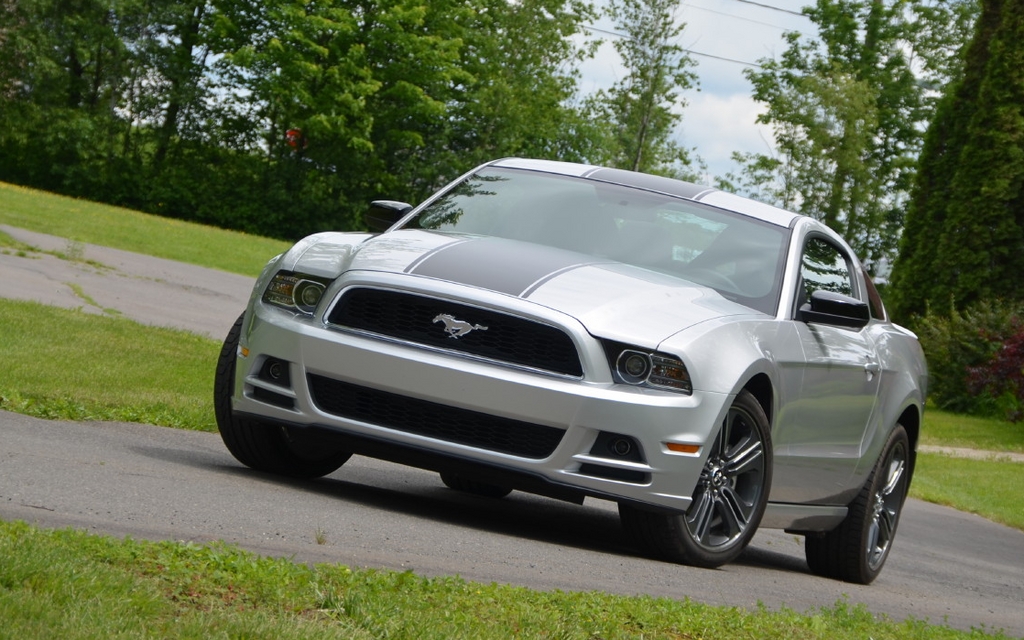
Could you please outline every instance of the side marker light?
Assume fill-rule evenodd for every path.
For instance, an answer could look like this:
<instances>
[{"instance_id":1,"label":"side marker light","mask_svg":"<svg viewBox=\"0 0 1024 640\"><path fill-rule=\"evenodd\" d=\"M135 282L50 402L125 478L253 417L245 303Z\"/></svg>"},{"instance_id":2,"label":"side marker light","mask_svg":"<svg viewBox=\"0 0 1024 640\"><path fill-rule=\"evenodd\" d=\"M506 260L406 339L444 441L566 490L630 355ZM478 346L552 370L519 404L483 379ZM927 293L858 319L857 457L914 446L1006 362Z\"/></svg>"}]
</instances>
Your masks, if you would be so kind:
<instances>
[{"instance_id":1,"label":"side marker light","mask_svg":"<svg viewBox=\"0 0 1024 640\"><path fill-rule=\"evenodd\" d=\"M699 453L701 445L681 443L669 442L665 445L670 451L678 453L693 454Z\"/></svg>"}]
</instances>

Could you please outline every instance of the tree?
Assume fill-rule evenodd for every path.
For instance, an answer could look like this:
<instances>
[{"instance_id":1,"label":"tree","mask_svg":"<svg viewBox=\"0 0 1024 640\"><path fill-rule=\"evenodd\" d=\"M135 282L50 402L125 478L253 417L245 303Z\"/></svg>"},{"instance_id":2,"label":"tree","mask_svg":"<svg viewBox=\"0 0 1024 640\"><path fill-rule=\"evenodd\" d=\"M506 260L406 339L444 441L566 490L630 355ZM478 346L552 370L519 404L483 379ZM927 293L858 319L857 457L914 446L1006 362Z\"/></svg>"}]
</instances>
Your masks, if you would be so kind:
<instances>
[{"instance_id":1,"label":"tree","mask_svg":"<svg viewBox=\"0 0 1024 640\"><path fill-rule=\"evenodd\" d=\"M592 6L581 0L187 0L0 0L0 178L158 213L289 239L325 228L356 228L367 202L380 196L415 201L479 162L510 154L579 160L592 157L599 146L598 124L587 121L577 104L578 63L590 53L591 45L573 40L593 16Z\"/></svg>"},{"instance_id":2,"label":"tree","mask_svg":"<svg viewBox=\"0 0 1024 640\"><path fill-rule=\"evenodd\" d=\"M821 0L803 11L819 29L818 39L806 39L796 32L786 33L787 49L780 60L762 60L760 69L745 72L754 87L754 98L768 107L757 121L773 127L776 149L775 155L753 154L737 157L745 166L741 186L754 195L822 220L845 236L871 268L893 257L902 227L905 202L912 183L923 127L932 110L927 88L945 82L957 69L958 57L949 54L948 39L971 20L970 5L962 0L938 0L932 4L919 0Z\"/></svg>"},{"instance_id":3,"label":"tree","mask_svg":"<svg viewBox=\"0 0 1024 640\"><path fill-rule=\"evenodd\" d=\"M947 92L928 131L920 169L907 217L907 226L894 274L893 311L906 319L929 311L946 316L956 307L962 309L984 300L1024 301L1024 281L1020 276L1024 267L1024 0L984 0L975 35L967 50L963 78Z\"/></svg>"},{"instance_id":4,"label":"tree","mask_svg":"<svg viewBox=\"0 0 1024 640\"><path fill-rule=\"evenodd\" d=\"M677 21L676 10L679 0L611 0L607 12L624 36L614 42L627 74L609 89L598 93L592 105L594 110L613 127L606 157L599 160L620 168L646 172L668 173L681 171L691 163L688 152L673 140L672 136L682 119L681 111L687 103L678 94L696 85L696 75L690 68L696 65L679 43L686 24Z\"/></svg>"},{"instance_id":5,"label":"tree","mask_svg":"<svg viewBox=\"0 0 1024 640\"><path fill-rule=\"evenodd\" d=\"M24 0L11 6L0 7L5 23L0 30L0 126L0 174L44 188L94 198L104 191L102 185L118 167L109 160L116 154L118 126L116 110L119 101L125 48L118 35L110 0L84 0L75 3L59 0Z\"/></svg>"},{"instance_id":6,"label":"tree","mask_svg":"<svg viewBox=\"0 0 1024 640\"><path fill-rule=\"evenodd\" d=\"M576 106L579 64L592 53L592 44L576 44L573 40L595 16L593 5L577 0L480 0L471 4L474 9L464 35L463 68L472 76L459 90L451 110L454 120L452 139L453 160L465 170L477 163L503 156L515 155L578 161L587 159L599 144L594 142L593 132Z\"/></svg>"}]
</instances>

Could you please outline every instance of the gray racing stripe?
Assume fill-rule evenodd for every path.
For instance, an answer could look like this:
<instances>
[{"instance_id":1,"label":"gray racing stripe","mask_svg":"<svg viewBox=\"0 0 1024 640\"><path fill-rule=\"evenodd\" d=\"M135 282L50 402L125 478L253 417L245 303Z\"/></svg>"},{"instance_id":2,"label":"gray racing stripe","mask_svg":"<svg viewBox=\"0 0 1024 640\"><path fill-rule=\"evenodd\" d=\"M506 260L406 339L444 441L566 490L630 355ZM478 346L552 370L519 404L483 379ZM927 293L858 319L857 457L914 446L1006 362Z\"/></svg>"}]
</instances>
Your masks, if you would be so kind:
<instances>
[{"instance_id":1,"label":"gray racing stripe","mask_svg":"<svg viewBox=\"0 0 1024 640\"><path fill-rule=\"evenodd\" d=\"M408 273L441 279L517 296L525 296L551 276L595 262L591 257L551 247L497 238L480 238L446 245L420 259L406 269Z\"/></svg>"}]
</instances>

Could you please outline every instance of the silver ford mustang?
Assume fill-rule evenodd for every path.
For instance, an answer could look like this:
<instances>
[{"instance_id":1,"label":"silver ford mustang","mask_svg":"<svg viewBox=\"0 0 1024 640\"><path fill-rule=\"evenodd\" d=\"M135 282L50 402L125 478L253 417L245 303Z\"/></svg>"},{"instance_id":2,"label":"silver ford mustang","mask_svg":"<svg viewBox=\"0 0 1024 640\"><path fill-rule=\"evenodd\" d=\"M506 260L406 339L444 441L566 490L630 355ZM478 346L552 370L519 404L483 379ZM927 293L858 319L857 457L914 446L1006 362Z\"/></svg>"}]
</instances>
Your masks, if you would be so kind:
<instances>
[{"instance_id":1,"label":"silver ford mustang","mask_svg":"<svg viewBox=\"0 0 1024 640\"><path fill-rule=\"evenodd\" d=\"M760 525L804 535L807 563L815 574L868 584L880 573L891 548L914 466L928 374L916 336L891 322L873 285L846 242L818 221L714 189L641 173L550 161L504 159L476 168L417 206L381 200L371 204L366 223L380 233L321 233L309 236L269 262L256 284L250 303L225 340L215 380L215 409L223 441L238 461L258 470L311 478L334 472L354 453L435 470L451 489L498 498L515 489L578 502L587 496L616 501L624 529L645 554L705 568L735 560Z\"/></svg>"}]
</instances>

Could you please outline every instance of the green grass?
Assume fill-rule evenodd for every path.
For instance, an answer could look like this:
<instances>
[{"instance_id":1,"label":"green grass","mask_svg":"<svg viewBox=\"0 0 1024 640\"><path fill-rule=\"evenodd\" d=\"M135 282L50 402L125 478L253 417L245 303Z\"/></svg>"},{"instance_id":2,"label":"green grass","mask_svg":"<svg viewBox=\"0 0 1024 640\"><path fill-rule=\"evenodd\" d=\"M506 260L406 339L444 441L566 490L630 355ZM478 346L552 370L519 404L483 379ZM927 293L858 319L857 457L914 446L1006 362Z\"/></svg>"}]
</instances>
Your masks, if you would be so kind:
<instances>
[{"instance_id":1,"label":"green grass","mask_svg":"<svg viewBox=\"0 0 1024 640\"><path fill-rule=\"evenodd\" d=\"M213 378L219 347L216 341L183 331L145 326L123 318L96 315L28 302L0 299L0 408L51 419L129 421L192 429L215 430L211 399Z\"/></svg>"},{"instance_id":2,"label":"green grass","mask_svg":"<svg viewBox=\"0 0 1024 640\"><path fill-rule=\"evenodd\" d=\"M961 631L913 620L897 622L874 616L864 608L841 601L832 607L807 612L710 606L665 598L616 596L593 592L539 592L507 585L471 583L456 577L426 578L407 572L355 570L335 565L304 566L282 559L260 557L223 544L202 545L113 539L72 530L43 531L21 523L0 523L0 638L282 638L382 638L424 640L515 638L606 639L643 638L681 640L724 638L799 639L946 639L1006 637L983 630Z\"/></svg>"},{"instance_id":3,"label":"green grass","mask_svg":"<svg viewBox=\"0 0 1024 640\"><path fill-rule=\"evenodd\" d=\"M980 515L989 519L1024 531L1024 501L1021 497L1021 489L1024 485L1024 463L998 460L976 460L929 453L920 453L911 488L911 495L920 499Z\"/></svg>"},{"instance_id":4,"label":"green grass","mask_svg":"<svg viewBox=\"0 0 1024 640\"><path fill-rule=\"evenodd\" d=\"M63 237L75 242L95 244L219 269L255 277L269 258L288 248L288 242L245 234L61 196L0 182L0 223L32 231Z\"/></svg>"},{"instance_id":5,"label":"green grass","mask_svg":"<svg viewBox=\"0 0 1024 640\"><path fill-rule=\"evenodd\" d=\"M1024 424L1015 424L1001 420L961 415L945 412L927 406L921 437L921 444L1011 452L1024 452Z\"/></svg>"}]
</instances>

